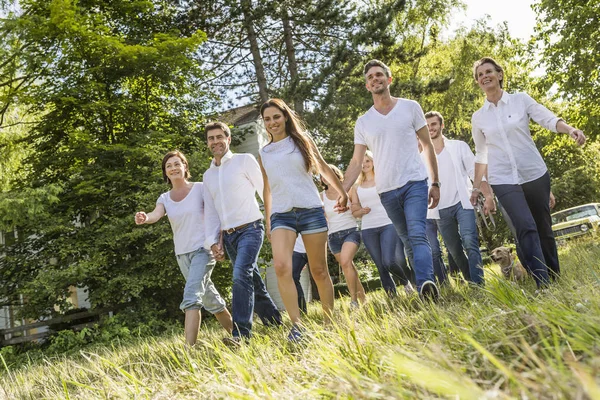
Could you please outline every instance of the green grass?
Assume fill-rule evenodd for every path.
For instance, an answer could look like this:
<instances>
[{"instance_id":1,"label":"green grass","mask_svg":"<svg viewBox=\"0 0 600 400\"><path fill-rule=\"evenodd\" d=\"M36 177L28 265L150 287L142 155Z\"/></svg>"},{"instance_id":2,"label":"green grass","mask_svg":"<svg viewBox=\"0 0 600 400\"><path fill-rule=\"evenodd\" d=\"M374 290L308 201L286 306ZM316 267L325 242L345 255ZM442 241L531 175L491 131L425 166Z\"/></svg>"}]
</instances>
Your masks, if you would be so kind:
<instances>
[{"instance_id":1,"label":"green grass","mask_svg":"<svg viewBox=\"0 0 600 400\"><path fill-rule=\"evenodd\" d=\"M104 399L139 398L162 399L234 398L245 399L382 398L523 399L600 398L600 245L588 242L561 249L563 278L546 292L535 295L533 282L517 285L498 277L494 268L486 270L487 286L483 290L462 285L444 289L442 300L436 304L424 304L415 298L400 297L390 303L380 291L369 295L369 303L357 312L349 313L347 297L337 301L336 324L326 329L321 326L320 306L312 303L307 321L308 340L299 346L286 342L287 328L265 328L257 324L255 339L235 351L221 344L222 333L214 323L202 329L198 345L191 349L185 348L182 334L142 339L134 344L101 349L68 359L64 357L52 358L14 369L0 361L0 398L27 398Z\"/></svg>"}]
</instances>

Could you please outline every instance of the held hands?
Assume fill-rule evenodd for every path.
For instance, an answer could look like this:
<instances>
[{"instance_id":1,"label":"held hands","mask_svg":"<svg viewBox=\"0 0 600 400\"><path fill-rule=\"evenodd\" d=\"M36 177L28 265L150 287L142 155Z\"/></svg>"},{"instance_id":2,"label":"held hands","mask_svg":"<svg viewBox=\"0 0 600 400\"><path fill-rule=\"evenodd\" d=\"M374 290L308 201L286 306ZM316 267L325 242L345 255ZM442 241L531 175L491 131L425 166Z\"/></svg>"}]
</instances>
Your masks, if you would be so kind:
<instances>
[{"instance_id":1,"label":"held hands","mask_svg":"<svg viewBox=\"0 0 600 400\"><path fill-rule=\"evenodd\" d=\"M223 247L221 243L216 243L211 246L211 250L216 261L223 261L225 258L224 251Z\"/></svg>"},{"instance_id":2,"label":"held hands","mask_svg":"<svg viewBox=\"0 0 600 400\"><path fill-rule=\"evenodd\" d=\"M581 146L586 143L586 138L584 134L581 130L577 129L574 129L569 132L570 137L580 146Z\"/></svg>"},{"instance_id":3,"label":"held hands","mask_svg":"<svg viewBox=\"0 0 600 400\"><path fill-rule=\"evenodd\" d=\"M144 224L147 221L148 217L146 213L142 211L135 213L135 223L138 225Z\"/></svg>"},{"instance_id":4,"label":"held hands","mask_svg":"<svg viewBox=\"0 0 600 400\"><path fill-rule=\"evenodd\" d=\"M348 195L349 194L345 193L343 194L338 197L336 205L334 206L334 210L338 213L342 213L346 212L349 208L347 205L348 201Z\"/></svg>"},{"instance_id":5,"label":"held hands","mask_svg":"<svg viewBox=\"0 0 600 400\"><path fill-rule=\"evenodd\" d=\"M440 197L440 188L436 186L432 186L429 188L428 201L428 208L431 209L435 208L438 205Z\"/></svg>"}]
</instances>

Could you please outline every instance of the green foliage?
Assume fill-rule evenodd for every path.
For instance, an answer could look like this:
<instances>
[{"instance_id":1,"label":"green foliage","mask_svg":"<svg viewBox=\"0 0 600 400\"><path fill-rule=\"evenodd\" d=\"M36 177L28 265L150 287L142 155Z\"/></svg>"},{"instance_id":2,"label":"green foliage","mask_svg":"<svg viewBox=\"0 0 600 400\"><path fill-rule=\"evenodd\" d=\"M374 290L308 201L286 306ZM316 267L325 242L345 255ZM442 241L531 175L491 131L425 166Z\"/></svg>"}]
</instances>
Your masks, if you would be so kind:
<instances>
[{"instance_id":1,"label":"green foliage","mask_svg":"<svg viewBox=\"0 0 600 400\"><path fill-rule=\"evenodd\" d=\"M133 222L134 211L154 206L157 197L169 188L161 182L160 160L165 152L178 147L190 156L192 174L199 177L209 161L202 135L196 135L202 122L202 111L211 95L195 85L205 74L195 51L205 39L204 33L196 31L184 36L176 28L176 7L160 1L112 2L100 0L86 2L29 0L21 3L23 12L9 21L17 37L32 44L24 50L24 57L38 60L24 66L28 71L41 68L37 84L21 91L22 104L44 112L26 135L27 156L22 162L25 167L12 191L0 196L0 219L4 227L16 227L20 242L3 250L7 255L0 260L0 297L5 304L16 304L22 294L27 300L21 315L34 318L70 307L66 299L69 286L88 287L93 307L128 303L133 305L152 304L155 310L178 309L183 283L174 258L170 229L166 221L150 226L136 227Z\"/></svg>"},{"instance_id":2,"label":"green foliage","mask_svg":"<svg viewBox=\"0 0 600 400\"><path fill-rule=\"evenodd\" d=\"M564 209L587 203L600 201L600 142L589 142L582 148L578 147L568 135L544 131L537 134L534 138L551 173L552 183L552 190L556 199L556 210Z\"/></svg>"},{"instance_id":3,"label":"green foliage","mask_svg":"<svg viewBox=\"0 0 600 400\"><path fill-rule=\"evenodd\" d=\"M569 106L569 121L584 130L587 136L598 139L600 130L600 71L598 67L600 63L600 0L581 1L577 0L541 0L532 6L538 15L534 45L541 51L540 63L545 68L546 74L541 84L542 90L547 90L556 85L559 89L558 96L566 100Z\"/></svg>"}]
</instances>

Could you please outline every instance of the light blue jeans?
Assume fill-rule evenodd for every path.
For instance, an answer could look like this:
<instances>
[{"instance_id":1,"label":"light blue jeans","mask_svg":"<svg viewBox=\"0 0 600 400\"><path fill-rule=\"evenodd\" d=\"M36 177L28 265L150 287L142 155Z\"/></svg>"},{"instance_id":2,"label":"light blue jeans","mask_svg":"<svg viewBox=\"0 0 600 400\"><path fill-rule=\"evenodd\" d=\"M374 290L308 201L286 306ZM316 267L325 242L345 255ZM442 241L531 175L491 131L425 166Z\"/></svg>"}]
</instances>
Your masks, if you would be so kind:
<instances>
[{"instance_id":1,"label":"light blue jeans","mask_svg":"<svg viewBox=\"0 0 600 400\"><path fill-rule=\"evenodd\" d=\"M412 181L399 188L380 194L381 202L397 233L409 252L409 259L412 251L417 288L419 291L422 284L428 280L435 282L431 248L426 235L426 219L428 199L428 187L425 179L421 181Z\"/></svg>"},{"instance_id":2,"label":"light blue jeans","mask_svg":"<svg viewBox=\"0 0 600 400\"><path fill-rule=\"evenodd\" d=\"M225 301L221 297L210 278L215 264L215 262L211 254L201 247L200 249L192 252L177 255L177 261L181 271L186 280L186 284L184 290L183 300L180 306L181 311L205 308L210 313L215 314L224 311L226 307Z\"/></svg>"},{"instance_id":3,"label":"light blue jeans","mask_svg":"<svg viewBox=\"0 0 600 400\"><path fill-rule=\"evenodd\" d=\"M479 247L479 240L477 228L475 211L472 209L467 209L463 208L461 202L450 207L439 210L440 218L437 222L439 230L448 249L453 258L462 272L466 280L478 284L484 284L484 274L482 266L482 259ZM465 257L465 250L467 254Z\"/></svg>"}]
</instances>

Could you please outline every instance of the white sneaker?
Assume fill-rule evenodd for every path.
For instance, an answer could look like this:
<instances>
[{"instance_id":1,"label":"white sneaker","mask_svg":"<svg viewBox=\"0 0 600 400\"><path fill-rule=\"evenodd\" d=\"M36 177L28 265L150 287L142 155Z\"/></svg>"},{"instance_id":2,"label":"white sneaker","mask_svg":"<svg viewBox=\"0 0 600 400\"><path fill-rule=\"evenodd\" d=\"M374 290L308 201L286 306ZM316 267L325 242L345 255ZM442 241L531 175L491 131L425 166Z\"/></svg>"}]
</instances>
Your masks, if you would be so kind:
<instances>
[{"instance_id":1,"label":"white sneaker","mask_svg":"<svg viewBox=\"0 0 600 400\"><path fill-rule=\"evenodd\" d=\"M421 286L420 291L420 295L422 299L432 301L436 301L439 297L439 291L437 287L433 281L429 280L426 280Z\"/></svg>"},{"instance_id":2,"label":"white sneaker","mask_svg":"<svg viewBox=\"0 0 600 400\"><path fill-rule=\"evenodd\" d=\"M414 288L410 282L409 282L404 286L404 290L407 296L411 296L415 294L416 292Z\"/></svg>"}]
</instances>

